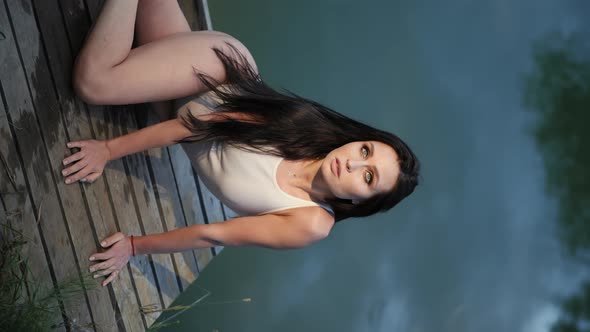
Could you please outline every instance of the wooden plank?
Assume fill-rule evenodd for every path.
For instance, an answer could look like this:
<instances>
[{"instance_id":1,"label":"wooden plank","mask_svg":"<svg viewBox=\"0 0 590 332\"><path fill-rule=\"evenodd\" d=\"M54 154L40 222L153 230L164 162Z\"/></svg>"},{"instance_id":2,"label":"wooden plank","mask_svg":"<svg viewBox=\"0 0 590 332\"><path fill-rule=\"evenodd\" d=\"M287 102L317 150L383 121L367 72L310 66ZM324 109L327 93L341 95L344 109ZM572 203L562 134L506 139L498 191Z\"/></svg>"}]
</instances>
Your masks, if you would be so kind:
<instances>
[{"instance_id":1,"label":"wooden plank","mask_svg":"<svg viewBox=\"0 0 590 332\"><path fill-rule=\"evenodd\" d=\"M116 218L120 231L127 235L141 235L142 231L137 210L132 193L133 188L126 171L126 158L110 161L102 174L108 186ZM156 279L148 255L139 255L131 258L129 265L135 290L137 294L139 307L154 304L162 306ZM129 113L124 107L104 107L88 106L91 119L97 139L107 139L122 135L122 129L126 124ZM159 314L144 315L146 325L151 325ZM140 313L140 308L134 307L129 314L136 315ZM124 290L131 292L132 288Z\"/></svg>"},{"instance_id":2,"label":"wooden plank","mask_svg":"<svg viewBox=\"0 0 590 332\"><path fill-rule=\"evenodd\" d=\"M202 206L198 192L199 191L196 179L196 175L193 171L191 163L186 154L180 145L176 145L168 148L171 161L177 179L195 179L195 181L189 181L177 180L181 203L186 219L187 225L204 224L206 217L201 207ZM210 25L210 19L207 19L208 15L208 7L198 0L179 0L179 4L190 25L192 30L211 30ZM207 248L195 249L194 253L197 260L198 267L200 272L211 261L214 251Z\"/></svg>"},{"instance_id":3,"label":"wooden plank","mask_svg":"<svg viewBox=\"0 0 590 332\"><path fill-rule=\"evenodd\" d=\"M96 0L94 1L87 1L85 2L88 10L88 13L90 16L91 21L95 21L99 15L102 8L105 0Z\"/></svg>"},{"instance_id":4,"label":"wooden plank","mask_svg":"<svg viewBox=\"0 0 590 332\"><path fill-rule=\"evenodd\" d=\"M193 171L191 163L180 144L178 144L168 147L168 150L174 172L176 176L178 189L180 197L180 202L188 225L205 224L204 210L201 209L201 203L195 179L195 174ZM209 264L213 256L212 251L208 248L202 248L193 250L196 258L199 271L202 271L205 266Z\"/></svg>"},{"instance_id":5,"label":"wooden plank","mask_svg":"<svg viewBox=\"0 0 590 332\"><path fill-rule=\"evenodd\" d=\"M204 211L206 213L207 219L206 218L207 223L221 222L225 220L222 208L221 203L207 188L200 178L198 180L198 184ZM223 250L223 246L216 246L212 248L214 255L218 254Z\"/></svg>"},{"instance_id":6,"label":"wooden plank","mask_svg":"<svg viewBox=\"0 0 590 332\"><path fill-rule=\"evenodd\" d=\"M50 2L35 0L35 6L41 30L62 110L67 134L69 140L76 140L94 138L88 115L82 102L76 99L71 88L71 75L73 60L71 48L68 42L68 36L73 48L77 49L82 46L84 31L90 26L84 5L79 1L61 1L64 21L72 33L68 35L62 23L62 18L58 8ZM90 304L93 311L103 314L97 318L95 313L95 322L98 330L115 330L115 325L128 331L141 331L146 328L144 322L139 312L139 307L129 271L125 269L119 276L117 282L112 283L112 292L107 287L100 290L104 295L100 302L90 297ZM94 234L87 232L89 236L93 235L92 245L88 246L87 256L79 259L88 263L88 256L99 248L98 241L118 231L117 225L109 197L107 183L102 179L94 184L81 186L87 201L92 226L86 230L95 229ZM109 310L100 309L106 306L112 308ZM109 304L104 302L109 294ZM112 307L111 302L116 306Z\"/></svg>"},{"instance_id":7,"label":"wooden plank","mask_svg":"<svg viewBox=\"0 0 590 332\"><path fill-rule=\"evenodd\" d=\"M15 127L23 128L15 131L19 146L31 195L31 205L36 213L36 219L39 220L48 253L51 260L48 264L53 267L54 280L60 282L79 272L62 208L62 203L59 198L52 171L54 165L48 157L47 148L52 148L59 131L53 131L54 128L42 128L46 130L51 129L50 135L43 136L33 107L35 101L40 95L36 85L37 74L46 69L39 38L30 32L36 31L36 26L31 8L27 2L17 4L9 0L0 10L0 31L12 31L8 24L19 24L22 33L14 31L7 35L3 43L10 50L2 64L2 75L0 79L4 88L8 113ZM78 325L92 325L93 323L88 306L84 302L76 304L64 302L66 316L70 318L75 317ZM22 54L22 62L39 66L34 73L23 71L19 54ZM12 37L19 34L18 46ZM5 9L9 9L11 13L10 22ZM50 127L54 122L43 122ZM29 24L24 30L22 22ZM50 109L43 109L50 114Z\"/></svg>"},{"instance_id":8,"label":"wooden plank","mask_svg":"<svg viewBox=\"0 0 590 332\"><path fill-rule=\"evenodd\" d=\"M134 200L135 200L142 227L143 234L149 234L160 233L164 231L157 207L157 203L155 199L153 184L150 177L145 157L143 153L126 156L127 169L132 186ZM176 297L181 293L177 281L171 254L155 254L150 256L153 263L155 272L164 306L168 307ZM137 125L134 117L129 117L129 123L123 129L125 134L131 133L137 130Z\"/></svg>"},{"instance_id":9,"label":"wooden plank","mask_svg":"<svg viewBox=\"0 0 590 332\"><path fill-rule=\"evenodd\" d=\"M62 168L61 163L64 156L65 146L69 139L59 112L64 111L64 116L75 116L74 103L65 99L61 100L63 104L59 103L55 88L67 89L64 83L61 87L54 86L55 78L62 82L59 71L69 72L68 68L58 61L49 62L43 49L48 50L42 41L37 44L25 43L20 45L25 70L29 78L29 84L37 93L33 101L40 123L44 124L41 129L48 155L56 185L62 203L70 239L75 250L75 256L80 269L87 275L90 262L88 258L96 249L96 240L92 231L92 222L86 208L85 196L81 190L81 186L75 185L68 186L62 180L61 172ZM45 24L49 21L61 22L61 15L50 8L43 8L39 12L29 0L22 0L18 6L15 2L9 7L14 19L14 28L17 35L28 35L38 42L41 38L34 15L27 15L27 9L37 13L37 17L44 17ZM105 330L113 330L116 326L116 317L108 289L104 288L100 288L86 294L89 302L92 322L80 321L76 323L82 326L93 324ZM45 34L45 38L54 54L54 60L64 57L69 49L65 35L59 36L55 30L56 24L48 24L39 27ZM48 65L55 65L52 69L57 75L53 80ZM71 317L74 324L79 317ZM47 16L53 14L52 18Z\"/></svg>"},{"instance_id":10,"label":"wooden plank","mask_svg":"<svg viewBox=\"0 0 590 332\"><path fill-rule=\"evenodd\" d=\"M22 166L20 162L20 157L11 132L7 113L4 106L7 102L3 99L0 105L0 160L0 193L5 209L15 219L12 223L9 216L7 220L23 234L26 242L23 246L22 257L26 258L29 273L27 279L29 287L37 287L41 290L50 291L53 287L50 269L42 241L39 234L39 230L31 204L29 192L27 190ZM58 314L54 322L57 327L56 331L65 331L65 324L62 316ZM58 307L57 301L51 301L49 305ZM32 278L35 276L47 276L43 278Z\"/></svg>"},{"instance_id":11,"label":"wooden plank","mask_svg":"<svg viewBox=\"0 0 590 332\"><path fill-rule=\"evenodd\" d=\"M21 210L24 206L14 208L13 206L6 206L3 199L10 197L5 197L7 192L2 192L2 184L0 181L0 245L5 249L10 245L16 241L27 241L21 235L23 231L21 220ZM22 280L17 293L13 294L7 294L7 289L15 289L11 287L3 289L2 295L8 295L15 299L15 304L21 305L26 304L28 297L27 290L29 285L32 281L30 278L30 274L27 269L26 261L22 261L18 266L14 266L6 265L2 267L2 277L6 277L10 274L18 280ZM15 259L20 258L25 259L21 250L17 253L21 257L10 257L10 259ZM0 164L0 172L4 172L4 167ZM9 257L2 257L3 262ZM14 196L14 192L8 194ZM58 312L57 317L61 318ZM59 305L55 301L54 305ZM6 278L2 281L6 282ZM3 175L0 175L1 180ZM42 257L43 261L46 258ZM52 324L57 322L51 322Z\"/></svg>"},{"instance_id":12,"label":"wooden plank","mask_svg":"<svg viewBox=\"0 0 590 332\"><path fill-rule=\"evenodd\" d=\"M199 30L213 30L212 23L209 12L208 4L208 0L195 0L195 2L199 24Z\"/></svg>"},{"instance_id":13,"label":"wooden plank","mask_svg":"<svg viewBox=\"0 0 590 332\"><path fill-rule=\"evenodd\" d=\"M129 330L136 331L137 323L128 324L126 320L134 320L143 319L146 326L151 325L159 314L140 315L141 306L155 304L159 306L162 305L152 267L148 256L143 255L134 257L129 261L128 270L132 276L130 280L133 289L126 283L120 286L121 294L117 295L117 301L122 301L121 310L125 323L125 327ZM109 162L102 176L106 184L115 215L115 220L118 224L118 229L126 235L141 235L142 233L136 208L131 194L132 190L126 171L125 159L120 159ZM122 127L126 125L126 119L132 115L123 108L119 107L103 107L87 105L90 120L96 139L108 139L122 135ZM66 15L66 23L72 44L73 52L77 53L82 45L83 38L80 38L80 31L88 31L90 23L83 19L83 13L74 10L72 17L78 18L75 25ZM89 17L95 19L100 11L103 1L87 1ZM127 309L122 308L124 301L137 297L137 304L133 303ZM116 284L123 280L117 280ZM74 44L75 41L81 44ZM100 238L108 236L106 234ZM123 294L127 292L127 297Z\"/></svg>"},{"instance_id":14,"label":"wooden plank","mask_svg":"<svg viewBox=\"0 0 590 332\"><path fill-rule=\"evenodd\" d=\"M222 204L222 209L226 220L234 218L239 217L239 214L232 210L228 207Z\"/></svg>"},{"instance_id":15,"label":"wooden plank","mask_svg":"<svg viewBox=\"0 0 590 332\"><path fill-rule=\"evenodd\" d=\"M224 212L221 203L206 187L202 181L198 179L198 184L204 209L207 217L206 220L209 222L220 222L225 220ZM207 0L194 0L197 12L200 30L213 30L212 22L210 16ZM217 255L223 250L223 246L215 246L212 250L213 254Z\"/></svg>"},{"instance_id":16,"label":"wooden plank","mask_svg":"<svg viewBox=\"0 0 590 332\"><path fill-rule=\"evenodd\" d=\"M6 215L7 209L2 196L3 194L4 193L0 192L0 224L4 225L8 223L7 214ZM0 243L5 243L6 239L7 241L7 236L4 232L0 231ZM4 181L8 180L3 177L3 176L1 172L4 172L4 168L2 164L0 164L0 180ZM3 182L0 182L0 191L2 186Z\"/></svg>"},{"instance_id":17,"label":"wooden plank","mask_svg":"<svg viewBox=\"0 0 590 332\"><path fill-rule=\"evenodd\" d=\"M192 0L178 0L179 5L187 20L190 26L193 31L197 30L201 30L199 26L198 15L198 10L194 1Z\"/></svg>"},{"instance_id":18,"label":"wooden plank","mask_svg":"<svg viewBox=\"0 0 590 332\"><path fill-rule=\"evenodd\" d=\"M186 223L183 211L180 202L175 176L173 172L168 153L167 148L158 148L146 151L146 157L152 173L152 180L154 184L154 191L157 198L158 207L165 231L186 227ZM196 261L192 251L186 251L181 253L174 253L173 257L177 273L177 277L179 278L183 289L187 287L195 280L198 274L198 270ZM158 116L146 107L140 107L139 111L145 113L143 116L147 118L147 126L158 124Z\"/></svg>"},{"instance_id":19,"label":"wooden plank","mask_svg":"<svg viewBox=\"0 0 590 332\"><path fill-rule=\"evenodd\" d=\"M24 200L18 198L27 196L27 192L22 187L19 192L13 173L8 169L8 165L0 146L0 244L5 250L11 242L25 240L20 238L23 233L21 218L23 211L24 205L17 202ZM25 303L27 296L26 288L29 280L28 277L29 273L25 270L21 268L16 270L11 270L10 273L14 273L24 280L24 287L20 289L19 293L12 295L17 297L16 303L21 304ZM0 121L5 121L7 125L6 115L2 110L0 114ZM2 278L7 276L7 266L3 266ZM0 144L8 146L11 142L0 141ZM24 259L26 259L20 251L18 254ZM0 134L3 126L0 123ZM6 296L6 290L2 293ZM45 260L44 254L41 258ZM2 257L3 261L7 257Z\"/></svg>"}]
</instances>

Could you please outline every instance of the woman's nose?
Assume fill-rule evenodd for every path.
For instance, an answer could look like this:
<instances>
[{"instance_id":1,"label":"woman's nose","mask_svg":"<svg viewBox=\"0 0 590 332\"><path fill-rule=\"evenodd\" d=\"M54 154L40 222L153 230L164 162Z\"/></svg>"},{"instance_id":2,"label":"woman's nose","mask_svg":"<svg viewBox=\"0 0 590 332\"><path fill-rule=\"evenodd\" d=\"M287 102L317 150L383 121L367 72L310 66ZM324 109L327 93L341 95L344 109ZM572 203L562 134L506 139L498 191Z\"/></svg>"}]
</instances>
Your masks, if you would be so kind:
<instances>
[{"instance_id":1,"label":"woman's nose","mask_svg":"<svg viewBox=\"0 0 590 332\"><path fill-rule=\"evenodd\" d=\"M360 167L364 167L366 162L367 161L350 160L349 158L346 162L346 168L348 172L352 172Z\"/></svg>"}]
</instances>

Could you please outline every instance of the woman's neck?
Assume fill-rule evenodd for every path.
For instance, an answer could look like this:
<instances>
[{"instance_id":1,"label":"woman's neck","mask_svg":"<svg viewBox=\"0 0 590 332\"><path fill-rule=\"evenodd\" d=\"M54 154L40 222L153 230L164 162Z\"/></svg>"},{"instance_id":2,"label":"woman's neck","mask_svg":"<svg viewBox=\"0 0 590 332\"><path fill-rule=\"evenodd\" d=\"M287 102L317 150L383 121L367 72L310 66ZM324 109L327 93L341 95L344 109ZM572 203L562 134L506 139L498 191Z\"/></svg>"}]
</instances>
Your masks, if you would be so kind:
<instances>
[{"instance_id":1,"label":"woman's neck","mask_svg":"<svg viewBox=\"0 0 590 332\"><path fill-rule=\"evenodd\" d=\"M323 160L303 160L299 161L291 161L288 166L289 178L289 185L304 191L315 201L323 201L329 197L329 191L320 171Z\"/></svg>"}]
</instances>

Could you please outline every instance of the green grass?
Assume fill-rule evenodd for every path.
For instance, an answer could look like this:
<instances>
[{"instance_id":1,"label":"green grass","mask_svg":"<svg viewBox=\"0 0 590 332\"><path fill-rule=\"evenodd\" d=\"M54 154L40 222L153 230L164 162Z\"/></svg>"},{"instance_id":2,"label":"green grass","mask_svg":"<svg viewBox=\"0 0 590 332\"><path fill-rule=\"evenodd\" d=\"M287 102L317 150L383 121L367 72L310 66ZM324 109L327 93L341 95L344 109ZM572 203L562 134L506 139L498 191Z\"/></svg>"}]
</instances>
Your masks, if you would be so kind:
<instances>
[{"instance_id":1,"label":"green grass","mask_svg":"<svg viewBox=\"0 0 590 332\"><path fill-rule=\"evenodd\" d=\"M23 234L7 223L1 223L0 228L0 331L22 331L33 332L52 331L58 326L64 324L63 318L59 304L65 301L80 301L83 297L84 291L98 287L90 274L84 276L80 278L77 274L54 287L50 289L45 289L35 282L30 270L27 260L21 253L27 241ZM76 326L75 322L66 317L72 330L84 330L84 327Z\"/></svg>"}]
</instances>

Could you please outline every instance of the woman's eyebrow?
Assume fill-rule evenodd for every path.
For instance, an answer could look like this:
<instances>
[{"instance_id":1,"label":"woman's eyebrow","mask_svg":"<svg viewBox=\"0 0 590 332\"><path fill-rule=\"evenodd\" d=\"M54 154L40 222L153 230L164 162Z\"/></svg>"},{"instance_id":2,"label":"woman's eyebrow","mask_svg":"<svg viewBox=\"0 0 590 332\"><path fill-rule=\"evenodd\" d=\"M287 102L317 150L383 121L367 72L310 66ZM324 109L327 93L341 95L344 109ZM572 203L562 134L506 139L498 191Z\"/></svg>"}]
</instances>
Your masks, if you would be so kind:
<instances>
[{"instance_id":1,"label":"woman's eyebrow","mask_svg":"<svg viewBox=\"0 0 590 332\"><path fill-rule=\"evenodd\" d=\"M374 176L375 177L374 188L376 189L378 185L379 181L379 174L378 170L376 166L371 167L373 168Z\"/></svg>"},{"instance_id":2,"label":"woman's eyebrow","mask_svg":"<svg viewBox=\"0 0 590 332\"><path fill-rule=\"evenodd\" d=\"M379 173L377 168L376 165L372 167L374 174L375 180L373 185L373 189L374 187L376 190L379 180ZM372 157L374 156L375 148L374 144L371 142L369 142L370 148L370 154Z\"/></svg>"}]
</instances>

